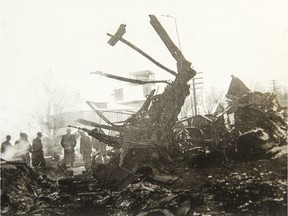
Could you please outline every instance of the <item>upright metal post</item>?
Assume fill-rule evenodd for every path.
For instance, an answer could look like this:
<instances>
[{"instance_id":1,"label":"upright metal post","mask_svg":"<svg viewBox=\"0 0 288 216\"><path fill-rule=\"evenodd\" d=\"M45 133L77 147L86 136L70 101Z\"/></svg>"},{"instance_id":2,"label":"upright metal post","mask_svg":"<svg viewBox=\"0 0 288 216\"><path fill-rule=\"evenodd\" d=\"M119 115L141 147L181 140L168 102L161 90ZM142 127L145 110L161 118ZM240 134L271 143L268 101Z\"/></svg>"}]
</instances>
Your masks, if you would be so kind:
<instances>
[{"instance_id":1,"label":"upright metal post","mask_svg":"<svg viewBox=\"0 0 288 216\"><path fill-rule=\"evenodd\" d=\"M161 16L169 17L173 19L174 19L174 20L176 31L178 42L180 51L182 52L182 50L180 40L178 29L177 21L176 18L170 15L163 15Z\"/></svg>"}]
</instances>

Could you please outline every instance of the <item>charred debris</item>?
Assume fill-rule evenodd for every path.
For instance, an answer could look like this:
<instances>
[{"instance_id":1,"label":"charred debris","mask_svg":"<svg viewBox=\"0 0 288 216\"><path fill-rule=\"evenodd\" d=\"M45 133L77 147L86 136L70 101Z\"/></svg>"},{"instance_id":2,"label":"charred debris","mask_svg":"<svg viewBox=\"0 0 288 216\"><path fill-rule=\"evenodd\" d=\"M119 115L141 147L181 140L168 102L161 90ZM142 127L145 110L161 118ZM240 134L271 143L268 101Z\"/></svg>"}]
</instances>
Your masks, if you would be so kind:
<instances>
[{"instance_id":1,"label":"charred debris","mask_svg":"<svg viewBox=\"0 0 288 216\"><path fill-rule=\"evenodd\" d=\"M251 91L239 78L233 77L226 95L226 106L219 104L215 113L207 115L198 115L179 121L178 116L186 98L189 94L189 81L195 76L196 72L177 47L154 15L150 15L150 23L176 61L177 72L166 67L137 47L123 38L125 31L125 25L121 24L115 35L107 34L110 38L108 42L112 47L121 41L176 78L172 81L162 80L152 82L167 83L166 88L162 94L157 94L152 90L141 108L122 123L113 123L91 102L87 102L106 124L101 124L80 118L77 122L95 129L77 128L86 132L100 142L111 147L109 163L100 163L94 156L91 169L76 175L62 163L58 162L44 168L29 168L27 164L15 161L1 161L1 214L7 215L173 215L286 215L287 201L287 107L280 106L275 93L266 93ZM121 81L140 84L145 84L149 82L127 78L99 72L93 73ZM108 136L103 130L111 130L117 132L119 136Z\"/></svg>"}]
</instances>

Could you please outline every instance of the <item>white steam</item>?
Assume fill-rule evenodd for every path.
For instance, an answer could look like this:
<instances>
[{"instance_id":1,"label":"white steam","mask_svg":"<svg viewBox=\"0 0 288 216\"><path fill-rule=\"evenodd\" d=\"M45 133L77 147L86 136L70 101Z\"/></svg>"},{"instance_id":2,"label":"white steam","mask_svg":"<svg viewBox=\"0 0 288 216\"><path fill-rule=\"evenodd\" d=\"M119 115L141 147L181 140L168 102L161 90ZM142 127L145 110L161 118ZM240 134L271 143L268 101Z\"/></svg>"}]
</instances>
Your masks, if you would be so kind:
<instances>
[{"instance_id":1,"label":"white steam","mask_svg":"<svg viewBox=\"0 0 288 216\"><path fill-rule=\"evenodd\" d=\"M24 140L20 140L19 143L12 146L8 146L5 151L5 152L0 155L0 156L2 159L10 161L11 160L17 160L22 158L20 157L28 153L31 146L30 146L29 142Z\"/></svg>"}]
</instances>

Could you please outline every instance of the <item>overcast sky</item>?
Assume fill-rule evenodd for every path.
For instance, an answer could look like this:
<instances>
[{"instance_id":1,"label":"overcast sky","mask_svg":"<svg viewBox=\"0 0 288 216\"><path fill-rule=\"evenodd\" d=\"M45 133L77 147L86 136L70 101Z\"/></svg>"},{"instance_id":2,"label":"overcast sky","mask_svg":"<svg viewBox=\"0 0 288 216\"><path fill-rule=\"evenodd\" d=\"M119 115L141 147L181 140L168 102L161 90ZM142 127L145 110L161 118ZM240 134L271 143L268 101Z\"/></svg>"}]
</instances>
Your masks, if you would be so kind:
<instances>
[{"instance_id":1,"label":"overcast sky","mask_svg":"<svg viewBox=\"0 0 288 216\"><path fill-rule=\"evenodd\" d=\"M27 121L41 105L43 98L41 91L43 80L47 77L61 87L80 92L84 98L103 101L107 97L107 93L118 83L88 73L95 71L101 71L125 76L130 72L147 69L156 72L156 77L172 79L172 77L129 48L119 42L113 47L107 44L108 38L105 33L115 33L120 24L126 24L126 33L124 37L148 53L160 62L176 71L176 63L150 24L149 14L155 14L175 43L178 44L175 24L172 18L161 16L167 14L176 18L181 45L184 56L193 64L195 70L203 73L205 88L215 87L220 89L228 87L231 74L235 75L252 87L257 82L267 88L272 79L285 86L287 82L287 48L288 28L287 13L288 9L287 0L161 0L154 1L142 0L110 0L106 1L94 0L1 0L1 120L5 114L6 123L1 122L1 129L7 127L7 121Z\"/></svg>"}]
</instances>

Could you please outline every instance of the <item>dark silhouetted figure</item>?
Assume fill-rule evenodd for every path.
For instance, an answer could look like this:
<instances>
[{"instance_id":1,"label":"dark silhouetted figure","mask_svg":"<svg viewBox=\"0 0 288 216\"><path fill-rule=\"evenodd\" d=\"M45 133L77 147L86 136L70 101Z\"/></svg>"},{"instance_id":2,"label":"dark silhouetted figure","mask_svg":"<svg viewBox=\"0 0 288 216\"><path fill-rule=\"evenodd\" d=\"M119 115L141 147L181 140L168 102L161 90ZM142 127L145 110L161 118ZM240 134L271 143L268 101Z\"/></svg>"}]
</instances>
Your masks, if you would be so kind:
<instances>
[{"instance_id":1,"label":"dark silhouetted figure","mask_svg":"<svg viewBox=\"0 0 288 216\"><path fill-rule=\"evenodd\" d=\"M43 147L41 140L42 134L43 133L39 132L38 131L37 136L33 141L32 146L32 166L40 166L42 167L46 165L46 162L44 158Z\"/></svg>"},{"instance_id":2,"label":"dark silhouetted figure","mask_svg":"<svg viewBox=\"0 0 288 216\"><path fill-rule=\"evenodd\" d=\"M67 134L62 137L61 141L61 145L64 149L64 160L65 164L69 164L71 168L72 167L73 167L75 159L75 154L74 149L76 145L76 140L75 136L71 134L71 129L67 129Z\"/></svg>"},{"instance_id":3,"label":"dark silhouetted figure","mask_svg":"<svg viewBox=\"0 0 288 216\"><path fill-rule=\"evenodd\" d=\"M1 153L5 153L8 149L12 147L11 142L10 144L11 136L9 135L6 136L6 141L2 143L1 148Z\"/></svg>"},{"instance_id":4,"label":"dark silhouetted figure","mask_svg":"<svg viewBox=\"0 0 288 216\"><path fill-rule=\"evenodd\" d=\"M80 153L82 154L83 158L84 165L86 169L90 169L91 165L91 161L92 145L89 135L88 137L84 131L79 131L80 135L81 135L80 144Z\"/></svg>"}]
</instances>

